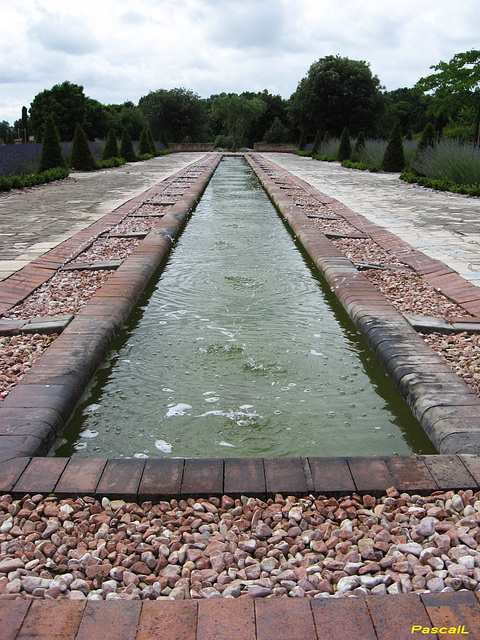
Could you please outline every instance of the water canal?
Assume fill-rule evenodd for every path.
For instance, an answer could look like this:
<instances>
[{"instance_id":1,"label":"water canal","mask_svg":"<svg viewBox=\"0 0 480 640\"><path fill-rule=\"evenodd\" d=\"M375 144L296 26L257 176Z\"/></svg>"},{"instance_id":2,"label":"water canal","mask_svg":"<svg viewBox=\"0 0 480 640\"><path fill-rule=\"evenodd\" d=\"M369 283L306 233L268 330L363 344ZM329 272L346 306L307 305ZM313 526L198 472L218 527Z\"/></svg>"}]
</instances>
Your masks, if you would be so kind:
<instances>
[{"instance_id":1,"label":"water canal","mask_svg":"<svg viewBox=\"0 0 480 640\"><path fill-rule=\"evenodd\" d=\"M115 457L248 457L351 455L382 455L435 452L434 447L307 256L296 244L249 166L242 158L223 158L183 234L179 238L158 280L144 295L82 399L55 448L56 456Z\"/></svg>"}]
</instances>

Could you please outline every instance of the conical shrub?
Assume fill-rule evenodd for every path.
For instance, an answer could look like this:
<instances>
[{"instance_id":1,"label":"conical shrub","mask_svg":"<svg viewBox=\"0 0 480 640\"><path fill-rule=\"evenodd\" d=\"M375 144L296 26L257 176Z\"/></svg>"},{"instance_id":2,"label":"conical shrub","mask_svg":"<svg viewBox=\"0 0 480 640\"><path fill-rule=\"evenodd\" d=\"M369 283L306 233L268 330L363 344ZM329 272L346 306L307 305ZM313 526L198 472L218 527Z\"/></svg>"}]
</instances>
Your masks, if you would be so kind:
<instances>
[{"instance_id":1,"label":"conical shrub","mask_svg":"<svg viewBox=\"0 0 480 640\"><path fill-rule=\"evenodd\" d=\"M95 169L96 163L95 159L89 146L87 138L83 129L79 124L77 124L73 140L70 158L70 166L75 169L83 171L91 171Z\"/></svg>"},{"instance_id":2,"label":"conical shrub","mask_svg":"<svg viewBox=\"0 0 480 640\"><path fill-rule=\"evenodd\" d=\"M317 130L316 135L312 149L311 154L313 156L318 154L322 140L321 136L320 131Z\"/></svg>"},{"instance_id":3,"label":"conical shrub","mask_svg":"<svg viewBox=\"0 0 480 640\"><path fill-rule=\"evenodd\" d=\"M102 153L102 158L105 160L113 158L119 157L119 152L117 138L115 130L111 128L108 133L106 143Z\"/></svg>"},{"instance_id":4,"label":"conical shrub","mask_svg":"<svg viewBox=\"0 0 480 640\"><path fill-rule=\"evenodd\" d=\"M147 135L150 146L150 153L155 156L158 153L151 129L147 129Z\"/></svg>"},{"instance_id":5,"label":"conical shrub","mask_svg":"<svg viewBox=\"0 0 480 640\"><path fill-rule=\"evenodd\" d=\"M146 129L143 129L140 136L139 145L139 153L142 155L149 154L151 153L151 149L150 142L148 138L148 134Z\"/></svg>"},{"instance_id":6,"label":"conical shrub","mask_svg":"<svg viewBox=\"0 0 480 640\"><path fill-rule=\"evenodd\" d=\"M303 131L302 130L299 141L298 150L301 151L305 148L306 144L307 144L306 137Z\"/></svg>"},{"instance_id":7,"label":"conical shrub","mask_svg":"<svg viewBox=\"0 0 480 640\"><path fill-rule=\"evenodd\" d=\"M350 159L352 152L351 144L350 139L349 132L347 126L343 130L340 141L340 144L338 152L338 159L341 163L342 161Z\"/></svg>"},{"instance_id":8,"label":"conical shrub","mask_svg":"<svg viewBox=\"0 0 480 640\"><path fill-rule=\"evenodd\" d=\"M41 151L38 171L41 173L50 169L60 167L64 168L66 166L66 162L62 152L60 138L52 116L51 115L46 118L42 138L42 147Z\"/></svg>"},{"instance_id":9,"label":"conical shrub","mask_svg":"<svg viewBox=\"0 0 480 640\"><path fill-rule=\"evenodd\" d=\"M169 149L170 147L165 134L163 130L160 133L160 141L164 147L164 149Z\"/></svg>"},{"instance_id":10,"label":"conical shrub","mask_svg":"<svg viewBox=\"0 0 480 640\"><path fill-rule=\"evenodd\" d=\"M352 159L355 161L359 161L362 151L365 149L366 145L365 136L363 131L361 131L358 135L355 144L354 149L352 155Z\"/></svg>"},{"instance_id":11,"label":"conical shrub","mask_svg":"<svg viewBox=\"0 0 480 640\"><path fill-rule=\"evenodd\" d=\"M426 125L422 132L416 151L417 152L425 150L429 146L434 146L436 138L435 130L433 124L430 122L426 124Z\"/></svg>"},{"instance_id":12,"label":"conical shrub","mask_svg":"<svg viewBox=\"0 0 480 640\"><path fill-rule=\"evenodd\" d=\"M127 162L132 162L136 161L136 154L129 134L126 128L123 130L119 152L121 157Z\"/></svg>"},{"instance_id":13,"label":"conical shrub","mask_svg":"<svg viewBox=\"0 0 480 640\"><path fill-rule=\"evenodd\" d=\"M405 164L402 135L400 123L397 122L394 126L390 134L389 140L381 163L381 170L387 172L400 172L404 169Z\"/></svg>"}]
</instances>

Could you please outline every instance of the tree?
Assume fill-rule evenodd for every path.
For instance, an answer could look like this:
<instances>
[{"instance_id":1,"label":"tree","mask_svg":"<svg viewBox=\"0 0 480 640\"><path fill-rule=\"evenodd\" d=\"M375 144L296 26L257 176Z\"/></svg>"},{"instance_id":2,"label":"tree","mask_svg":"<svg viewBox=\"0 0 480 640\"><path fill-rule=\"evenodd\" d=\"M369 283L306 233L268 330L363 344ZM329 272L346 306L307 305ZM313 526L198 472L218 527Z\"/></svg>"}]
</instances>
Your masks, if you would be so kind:
<instances>
[{"instance_id":1,"label":"tree","mask_svg":"<svg viewBox=\"0 0 480 640\"><path fill-rule=\"evenodd\" d=\"M434 115L449 112L452 108L456 110L461 106L473 103L477 105L480 101L480 50L473 49L464 53L456 53L448 63L441 61L436 65L429 67L436 72L420 79L415 86L416 90L424 94L428 92L432 92L434 99L431 104L430 110Z\"/></svg>"},{"instance_id":2,"label":"tree","mask_svg":"<svg viewBox=\"0 0 480 640\"><path fill-rule=\"evenodd\" d=\"M340 144L338 152L338 159L341 163L342 161L350 159L352 152L351 144L350 140L349 131L347 127L345 127L342 132L340 140Z\"/></svg>"},{"instance_id":3,"label":"tree","mask_svg":"<svg viewBox=\"0 0 480 640\"><path fill-rule=\"evenodd\" d=\"M399 122L397 122L392 129L389 139L381 164L382 171L389 172L401 172L405 165L401 126Z\"/></svg>"},{"instance_id":4,"label":"tree","mask_svg":"<svg viewBox=\"0 0 480 640\"><path fill-rule=\"evenodd\" d=\"M6 144L14 144L14 135L12 130L10 129L9 129L5 140Z\"/></svg>"},{"instance_id":5,"label":"tree","mask_svg":"<svg viewBox=\"0 0 480 640\"><path fill-rule=\"evenodd\" d=\"M432 123L428 122L423 131L417 146L416 152L417 154L421 151L425 150L429 146L434 146L436 140L436 136L435 129Z\"/></svg>"},{"instance_id":6,"label":"tree","mask_svg":"<svg viewBox=\"0 0 480 640\"><path fill-rule=\"evenodd\" d=\"M127 162L131 162L136 161L136 155L128 130L125 128L122 133L121 142L119 151L122 158Z\"/></svg>"},{"instance_id":7,"label":"tree","mask_svg":"<svg viewBox=\"0 0 480 640\"><path fill-rule=\"evenodd\" d=\"M86 108L86 98L83 92L83 87L66 81L61 84L57 84L49 90L45 90L35 96L30 106L30 112L31 128L35 133L43 128L48 116L52 116L60 136L61 140L72 140L74 136L76 125L84 123Z\"/></svg>"},{"instance_id":8,"label":"tree","mask_svg":"<svg viewBox=\"0 0 480 640\"><path fill-rule=\"evenodd\" d=\"M362 151L366 148L366 142L364 132L360 131L357 137L352 155L353 160L359 162Z\"/></svg>"},{"instance_id":9,"label":"tree","mask_svg":"<svg viewBox=\"0 0 480 640\"><path fill-rule=\"evenodd\" d=\"M283 143L288 141L289 135L289 131L288 129L277 116L270 127L266 132L264 138L266 143Z\"/></svg>"},{"instance_id":10,"label":"tree","mask_svg":"<svg viewBox=\"0 0 480 640\"><path fill-rule=\"evenodd\" d=\"M67 166L62 151L59 134L54 121L53 116L48 116L46 119L42 136L42 145L39 164L39 174L52 168L63 167Z\"/></svg>"},{"instance_id":11,"label":"tree","mask_svg":"<svg viewBox=\"0 0 480 640\"><path fill-rule=\"evenodd\" d=\"M85 104L85 115L82 127L86 135L89 140L100 139L104 138L109 129L108 122L108 114L107 107L98 101L87 97Z\"/></svg>"},{"instance_id":12,"label":"tree","mask_svg":"<svg viewBox=\"0 0 480 640\"><path fill-rule=\"evenodd\" d=\"M75 131L70 158L70 166L75 169L83 171L91 171L95 169L96 161L90 149L86 135L81 126L78 124Z\"/></svg>"},{"instance_id":13,"label":"tree","mask_svg":"<svg viewBox=\"0 0 480 640\"><path fill-rule=\"evenodd\" d=\"M418 133L424 128L429 119L427 112L429 103L432 99L431 95L422 97L417 90L408 88L401 88L383 94L385 108L380 123L379 132L381 137L388 138L389 135L396 121L400 122L403 131L413 130Z\"/></svg>"},{"instance_id":14,"label":"tree","mask_svg":"<svg viewBox=\"0 0 480 640\"><path fill-rule=\"evenodd\" d=\"M298 130L304 129L306 134L313 137L317 129L328 129L332 135L340 135L345 126L355 135L362 129L368 135L375 135L383 105L383 101L378 77L373 75L367 63L331 55L323 58L312 64L306 77L301 80L295 92L290 98L289 113L292 123Z\"/></svg>"},{"instance_id":15,"label":"tree","mask_svg":"<svg viewBox=\"0 0 480 640\"><path fill-rule=\"evenodd\" d=\"M307 143L306 137L304 132L302 130L300 136L299 140L298 149L300 151L304 150L305 147Z\"/></svg>"},{"instance_id":16,"label":"tree","mask_svg":"<svg viewBox=\"0 0 480 640\"><path fill-rule=\"evenodd\" d=\"M102 157L104 160L109 159L115 157L120 157L118 146L117 138L115 130L111 128L108 133L106 143L102 153Z\"/></svg>"},{"instance_id":17,"label":"tree","mask_svg":"<svg viewBox=\"0 0 480 640\"><path fill-rule=\"evenodd\" d=\"M22 108L22 140L25 144L29 142L29 136L28 115L28 111L27 109L24 105Z\"/></svg>"},{"instance_id":18,"label":"tree","mask_svg":"<svg viewBox=\"0 0 480 640\"><path fill-rule=\"evenodd\" d=\"M265 103L261 100L257 98L248 99L240 96L234 93L223 93L213 97L211 104L211 113L214 118L218 118L221 122L226 131L233 139L233 150L235 151L239 145L245 142L245 136L249 125L260 117L266 109Z\"/></svg>"},{"instance_id":19,"label":"tree","mask_svg":"<svg viewBox=\"0 0 480 640\"><path fill-rule=\"evenodd\" d=\"M7 138L8 134L11 130L11 128L8 122L4 120L0 122L0 139L4 141L5 142Z\"/></svg>"},{"instance_id":20,"label":"tree","mask_svg":"<svg viewBox=\"0 0 480 640\"><path fill-rule=\"evenodd\" d=\"M139 145L139 153L142 155L147 154L151 154L151 149L150 142L148 138L148 136L147 129L143 129L140 136Z\"/></svg>"},{"instance_id":21,"label":"tree","mask_svg":"<svg viewBox=\"0 0 480 640\"><path fill-rule=\"evenodd\" d=\"M160 89L140 98L138 106L143 113L146 119L144 127L149 127L153 134L158 140L163 129L168 139L179 142L186 141L201 141L204 137L204 132L206 121L206 112L204 103L197 94L184 88L177 88L170 90Z\"/></svg>"}]
</instances>

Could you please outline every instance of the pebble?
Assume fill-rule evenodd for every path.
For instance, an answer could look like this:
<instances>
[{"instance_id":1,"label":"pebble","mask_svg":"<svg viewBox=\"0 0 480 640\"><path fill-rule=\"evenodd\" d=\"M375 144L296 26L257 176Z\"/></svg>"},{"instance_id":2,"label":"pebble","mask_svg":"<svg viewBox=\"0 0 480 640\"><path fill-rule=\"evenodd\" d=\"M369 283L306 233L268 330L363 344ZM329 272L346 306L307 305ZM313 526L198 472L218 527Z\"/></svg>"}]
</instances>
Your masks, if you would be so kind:
<instances>
[{"instance_id":1,"label":"pebble","mask_svg":"<svg viewBox=\"0 0 480 640\"><path fill-rule=\"evenodd\" d=\"M95 600L167 598L171 600L250 596L257 597L340 597L463 589L480 591L480 492L438 492L431 496L412 496L389 489L382 498L353 494L341 498L277 496L265 502L254 498L206 498L138 504L104 499L99 502L91 498L63 499L26 496L14 502L10 495L0 496L0 522L12 522L12 527L0 533L0 599L18 597L89 599ZM34 539L26 523L34 524ZM435 508L435 516L425 515Z\"/></svg>"}]
</instances>

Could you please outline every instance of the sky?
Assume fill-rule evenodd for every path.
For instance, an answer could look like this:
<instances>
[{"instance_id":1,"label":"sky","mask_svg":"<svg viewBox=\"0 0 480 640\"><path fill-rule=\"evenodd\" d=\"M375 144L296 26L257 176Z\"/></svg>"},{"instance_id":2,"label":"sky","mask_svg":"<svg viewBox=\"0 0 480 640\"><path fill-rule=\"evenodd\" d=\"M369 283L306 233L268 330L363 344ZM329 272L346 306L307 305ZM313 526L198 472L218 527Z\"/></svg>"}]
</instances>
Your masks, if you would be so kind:
<instances>
[{"instance_id":1,"label":"sky","mask_svg":"<svg viewBox=\"0 0 480 640\"><path fill-rule=\"evenodd\" d=\"M66 80L83 86L85 95L104 104L135 102L151 91L184 87L204 98L220 92L268 91L288 99L313 62L329 54L367 62L386 90L412 86L422 77L431 73L430 67L461 52L479 48L480 20L478 0L311 0L81 0L76 3L60 0L0 0L0 119L12 123L21 117L22 106L29 106L36 94Z\"/></svg>"}]
</instances>

